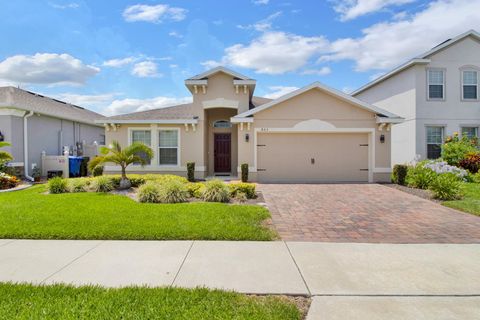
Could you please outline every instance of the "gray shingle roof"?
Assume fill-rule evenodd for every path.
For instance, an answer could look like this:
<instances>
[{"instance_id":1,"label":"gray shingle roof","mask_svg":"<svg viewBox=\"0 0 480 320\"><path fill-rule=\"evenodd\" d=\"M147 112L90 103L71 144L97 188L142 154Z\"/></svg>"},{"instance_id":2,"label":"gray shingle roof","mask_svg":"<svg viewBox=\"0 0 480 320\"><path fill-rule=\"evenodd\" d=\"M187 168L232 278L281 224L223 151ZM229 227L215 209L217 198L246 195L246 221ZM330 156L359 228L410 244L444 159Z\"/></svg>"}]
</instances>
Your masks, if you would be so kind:
<instances>
[{"instance_id":1,"label":"gray shingle roof","mask_svg":"<svg viewBox=\"0 0 480 320\"><path fill-rule=\"evenodd\" d=\"M62 101L47 97L31 92L10 86L8 87L0 87L0 107L11 107L28 111L32 111L41 114L54 117L93 125L98 125L93 121L104 118L104 116L98 113L85 109L81 107L66 103Z\"/></svg>"},{"instance_id":2,"label":"gray shingle roof","mask_svg":"<svg viewBox=\"0 0 480 320\"><path fill-rule=\"evenodd\" d=\"M106 119L111 120L157 120L164 119L168 120L185 119L193 119L196 115L194 111L193 104L184 104L150 110L131 113L109 117ZM271 99L260 97L255 97L255 95L252 99L252 103L255 108L267 102L271 101Z\"/></svg>"}]
</instances>

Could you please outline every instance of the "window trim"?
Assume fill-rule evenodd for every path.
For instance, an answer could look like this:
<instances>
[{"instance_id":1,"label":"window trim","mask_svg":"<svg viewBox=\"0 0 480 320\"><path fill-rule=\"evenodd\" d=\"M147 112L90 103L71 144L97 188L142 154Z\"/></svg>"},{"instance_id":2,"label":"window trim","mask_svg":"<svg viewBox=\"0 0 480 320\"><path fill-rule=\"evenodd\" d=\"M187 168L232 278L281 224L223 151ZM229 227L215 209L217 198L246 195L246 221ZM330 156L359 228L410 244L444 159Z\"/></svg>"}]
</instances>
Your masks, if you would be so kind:
<instances>
[{"instance_id":1,"label":"window trim","mask_svg":"<svg viewBox=\"0 0 480 320\"><path fill-rule=\"evenodd\" d=\"M163 168L168 167L179 167L181 163L181 131L180 127L160 127L158 128L157 129L157 135L158 145L156 146L158 154L158 158L157 163L158 166ZM173 130L177 131L177 164L160 164L160 136L160 131L171 131ZM170 148L174 148L172 147L167 147Z\"/></svg>"},{"instance_id":2,"label":"window trim","mask_svg":"<svg viewBox=\"0 0 480 320\"><path fill-rule=\"evenodd\" d=\"M459 132L462 137L463 135L463 128L475 128L476 130L476 135L478 138L479 128L480 126L475 124L464 124L460 125L460 129Z\"/></svg>"},{"instance_id":3,"label":"window trim","mask_svg":"<svg viewBox=\"0 0 480 320\"><path fill-rule=\"evenodd\" d=\"M231 129L233 125L232 125L231 121L230 121L226 119L217 119L219 120L214 120L212 124L212 128L217 129ZM220 122L227 122L229 125L229 127L215 127L215 124Z\"/></svg>"},{"instance_id":4,"label":"window trim","mask_svg":"<svg viewBox=\"0 0 480 320\"><path fill-rule=\"evenodd\" d=\"M152 147L153 142L152 129L151 127L128 127L128 146L130 146L133 142L133 131L150 131L151 137L151 142L150 147L153 151L153 145ZM151 159L150 160L150 164L144 165L147 166L151 166L154 160L153 158ZM132 163L132 166L140 166L142 165L138 164Z\"/></svg>"},{"instance_id":5,"label":"window trim","mask_svg":"<svg viewBox=\"0 0 480 320\"><path fill-rule=\"evenodd\" d=\"M465 66L460 68L460 91L461 97L460 95L460 100L466 102L475 102L479 101L480 78L480 69L476 67L472 66ZM477 74L477 97L473 99L465 98L464 97L464 85L463 80L464 82L463 73L466 71L475 71Z\"/></svg>"},{"instance_id":6,"label":"window trim","mask_svg":"<svg viewBox=\"0 0 480 320\"><path fill-rule=\"evenodd\" d=\"M446 101L446 69L444 68L426 68L426 100L429 101ZM429 77L429 71L442 71L443 73L443 82L442 87L443 97L441 98L430 98Z\"/></svg>"},{"instance_id":7,"label":"window trim","mask_svg":"<svg viewBox=\"0 0 480 320\"><path fill-rule=\"evenodd\" d=\"M425 127L425 157L426 159L430 159L428 156L428 145L433 143L428 143L428 127L437 127L442 128L442 141L440 145L442 145L445 141L445 137L446 125L438 124L426 124Z\"/></svg>"}]
</instances>

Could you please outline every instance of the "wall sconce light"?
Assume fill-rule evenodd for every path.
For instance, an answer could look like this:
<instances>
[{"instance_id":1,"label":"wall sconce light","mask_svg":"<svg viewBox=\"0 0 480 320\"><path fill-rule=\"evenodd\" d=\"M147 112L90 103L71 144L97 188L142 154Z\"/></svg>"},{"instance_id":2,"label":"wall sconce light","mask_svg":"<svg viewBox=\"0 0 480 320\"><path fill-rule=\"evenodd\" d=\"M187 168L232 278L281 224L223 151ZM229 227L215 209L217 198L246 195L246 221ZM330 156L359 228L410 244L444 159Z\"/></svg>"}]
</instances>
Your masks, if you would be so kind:
<instances>
[{"instance_id":1,"label":"wall sconce light","mask_svg":"<svg viewBox=\"0 0 480 320\"><path fill-rule=\"evenodd\" d=\"M3 142L5 138L3 134L0 132L0 142Z\"/></svg>"},{"instance_id":2,"label":"wall sconce light","mask_svg":"<svg viewBox=\"0 0 480 320\"><path fill-rule=\"evenodd\" d=\"M249 143L247 142L249 142L249 138L250 138L248 133L246 134L245 135L245 142Z\"/></svg>"},{"instance_id":3,"label":"wall sconce light","mask_svg":"<svg viewBox=\"0 0 480 320\"><path fill-rule=\"evenodd\" d=\"M386 135L382 134L380 136L380 141L381 143L385 143L385 136Z\"/></svg>"}]
</instances>

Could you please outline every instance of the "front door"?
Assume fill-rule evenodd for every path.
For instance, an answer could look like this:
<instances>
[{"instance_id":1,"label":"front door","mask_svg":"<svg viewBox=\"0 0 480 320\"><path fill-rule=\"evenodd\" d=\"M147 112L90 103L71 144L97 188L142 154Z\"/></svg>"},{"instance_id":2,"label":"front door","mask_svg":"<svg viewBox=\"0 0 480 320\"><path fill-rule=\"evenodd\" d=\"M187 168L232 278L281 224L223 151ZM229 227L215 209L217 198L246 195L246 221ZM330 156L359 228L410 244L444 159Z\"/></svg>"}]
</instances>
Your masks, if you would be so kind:
<instances>
[{"instance_id":1,"label":"front door","mask_svg":"<svg viewBox=\"0 0 480 320\"><path fill-rule=\"evenodd\" d=\"M231 173L231 133L214 133L214 169L215 173Z\"/></svg>"}]
</instances>

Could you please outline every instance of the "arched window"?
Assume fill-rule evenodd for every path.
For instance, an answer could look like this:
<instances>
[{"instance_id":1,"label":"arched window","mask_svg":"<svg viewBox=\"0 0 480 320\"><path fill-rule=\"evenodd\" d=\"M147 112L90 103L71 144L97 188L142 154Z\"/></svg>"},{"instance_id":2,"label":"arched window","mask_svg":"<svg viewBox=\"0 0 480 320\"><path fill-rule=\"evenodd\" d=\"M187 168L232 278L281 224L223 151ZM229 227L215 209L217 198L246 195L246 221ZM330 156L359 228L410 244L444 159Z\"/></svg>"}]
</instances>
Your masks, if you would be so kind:
<instances>
[{"instance_id":1,"label":"arched window","mask_svg":"<svg viewBox=\"0 0 480 320\"><path fill-rule=\"evenodd\" d=\"M229 121L225 120L218 120L214 122L213 125L214 128L231 128L232 126L232 125Z\"/></svg>"}]
</instances>

